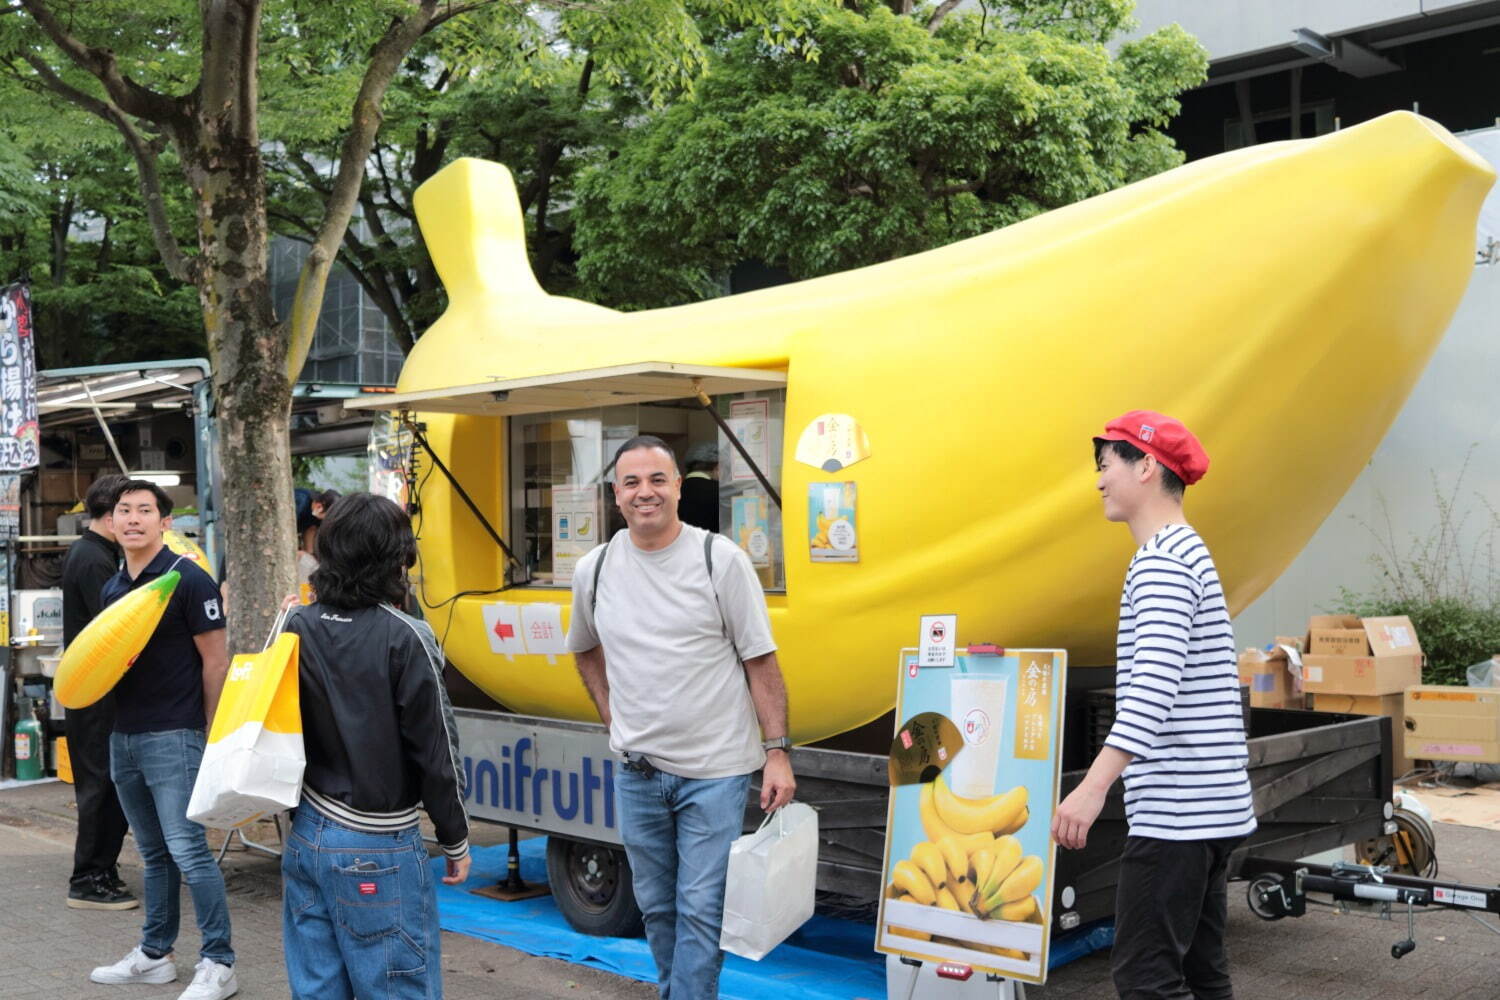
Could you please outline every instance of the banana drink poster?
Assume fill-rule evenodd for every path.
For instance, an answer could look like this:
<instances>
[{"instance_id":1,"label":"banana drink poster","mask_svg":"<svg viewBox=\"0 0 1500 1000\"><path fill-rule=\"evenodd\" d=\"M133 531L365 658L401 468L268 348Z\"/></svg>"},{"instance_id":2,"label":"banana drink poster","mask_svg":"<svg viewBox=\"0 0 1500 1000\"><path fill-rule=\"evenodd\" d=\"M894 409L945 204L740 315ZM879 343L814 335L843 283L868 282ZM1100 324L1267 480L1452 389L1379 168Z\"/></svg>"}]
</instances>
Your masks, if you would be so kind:
<instances>
[{"instance_id":1,"label":"banana drink poster","mask_svg":"<svg viewBox=\"0 0 1500 1000\"><path fill-rule=\"evenodd\" d=\"M933 962L956 961L1018 981L1039 984L1046 980L1055 849L1049 833L1060 777L1062 695L1065 688L1066 652L1059 650L998 650L993 653L958 652L954 668L921 668L916 650L903 650L896 714L899 725L892 745L886 847L875 950Z\"/></svg>"}]
</instances>

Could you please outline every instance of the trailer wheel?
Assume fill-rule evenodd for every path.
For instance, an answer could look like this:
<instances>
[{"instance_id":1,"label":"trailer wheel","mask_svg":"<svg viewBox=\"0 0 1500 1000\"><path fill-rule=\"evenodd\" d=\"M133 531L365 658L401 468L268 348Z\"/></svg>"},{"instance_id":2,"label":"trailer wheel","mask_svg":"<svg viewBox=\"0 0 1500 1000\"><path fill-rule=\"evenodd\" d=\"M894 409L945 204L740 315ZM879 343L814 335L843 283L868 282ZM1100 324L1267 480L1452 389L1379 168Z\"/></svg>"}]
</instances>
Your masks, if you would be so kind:
<instances>
[{"instance_id":1,"label":"trailer wheel","mask_svg":"<svg viewBox=\"0 0 1500 1000\"><path fill-rule=\"evenodd\" d=\"M643 934L643 920L632 891L629 863L623 850L552 835L548 839L547 870L553 896L559 908L572 927L579 932L596 936L617 937L635 937Z\"/></svg>"},{"instance_id":2,"label":"trailer wheel","mask_svg":"<svg viewBox=\"0 0 1500 1000\"><path fill-rule=\"evenodd\" d=\"M1247 901L1250 911L1262 920L1271 921L1280 920L1288 915L1283 889L1283 878L1278 874L1270 874L1257 877L1248 884Z\"/></svg>"}]
</instances>

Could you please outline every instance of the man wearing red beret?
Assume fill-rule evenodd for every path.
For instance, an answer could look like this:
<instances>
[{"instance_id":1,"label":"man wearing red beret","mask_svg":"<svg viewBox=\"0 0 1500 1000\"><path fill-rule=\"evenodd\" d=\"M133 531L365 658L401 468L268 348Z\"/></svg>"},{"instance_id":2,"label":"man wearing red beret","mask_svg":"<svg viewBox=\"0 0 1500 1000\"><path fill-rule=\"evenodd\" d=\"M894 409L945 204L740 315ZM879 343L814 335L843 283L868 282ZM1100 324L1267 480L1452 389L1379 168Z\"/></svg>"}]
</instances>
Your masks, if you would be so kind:
<instances>
[{"instance_id":1,"label":"man wearing red beret","mask_svg":"<svg viewBox=\"0 0 1500 1000\"><path fill-rule=\"evenodd\" d=\"M1109 423L1093 445L1105 518L1128 525L1138 546L1125 577L1118 628L1116 718L1103 748L1081 783L1058 807L1053 820L1053 838L1064 848L1081 849L1114 781L1123 774L1129 831L1120 865L1111 973L1122 1000L1233 1000L1223 939L1227 916L1227 868L1231 850L1255 829L1231 620L1213 559L1183 513L1183 491L1206 473L1209 459L1195 436L1181 422L1152 411L1132 411Z\"/></svg>"}]
</instances>

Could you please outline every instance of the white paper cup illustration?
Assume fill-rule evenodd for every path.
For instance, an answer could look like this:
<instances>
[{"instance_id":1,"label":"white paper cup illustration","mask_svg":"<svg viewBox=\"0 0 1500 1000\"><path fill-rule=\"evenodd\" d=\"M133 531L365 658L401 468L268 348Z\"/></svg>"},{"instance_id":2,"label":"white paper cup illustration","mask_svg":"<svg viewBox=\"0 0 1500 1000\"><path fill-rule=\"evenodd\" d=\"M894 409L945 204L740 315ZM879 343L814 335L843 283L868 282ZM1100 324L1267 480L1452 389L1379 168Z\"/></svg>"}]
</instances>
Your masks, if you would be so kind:
<instances>
[{"instance_id":1,"label":"white paper cup illustration","mask_svg":"<svg viewBox=\"0 0 1500 1000\"><path fill-rule=\"evenodd\" d=\"M978 677L956 674L950 678L950 717L957 726L964 741L964 746L947 770L947 785L958 796L977 798L993 794L997 777L1008 683L1002 678Z\"/></svg>"},{"instance_id":2,"label":"white paper cup illustration","mask_svg":"<svg viewBox=\"0 0 1500 1000\"><path fill-rule=\"evenodd\" d=\"M842 495L842 487L836 484L823 487L823 516L831 519L838 517Z\"/></svg>"}]
</instances>

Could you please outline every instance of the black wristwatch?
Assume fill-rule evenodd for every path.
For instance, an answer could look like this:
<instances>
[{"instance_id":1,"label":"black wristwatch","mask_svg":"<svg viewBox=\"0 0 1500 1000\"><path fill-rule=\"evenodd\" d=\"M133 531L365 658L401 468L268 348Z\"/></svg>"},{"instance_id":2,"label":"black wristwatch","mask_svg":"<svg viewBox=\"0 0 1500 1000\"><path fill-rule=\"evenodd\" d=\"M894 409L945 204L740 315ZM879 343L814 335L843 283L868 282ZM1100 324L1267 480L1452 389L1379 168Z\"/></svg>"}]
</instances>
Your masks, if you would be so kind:
<instances>
[{"instance_id":1,"label":"black wristwatch","mask_svg":"<svg viewBox=\"0 0 1500 1000\"><path fill-rule=\"evenodd\" d=\"M792 747L792 743L789 737L784 736L780 737L763 740L761 745L764 751L777 750L781 750L788 753Z\"/></svg>"}]
</instances>

